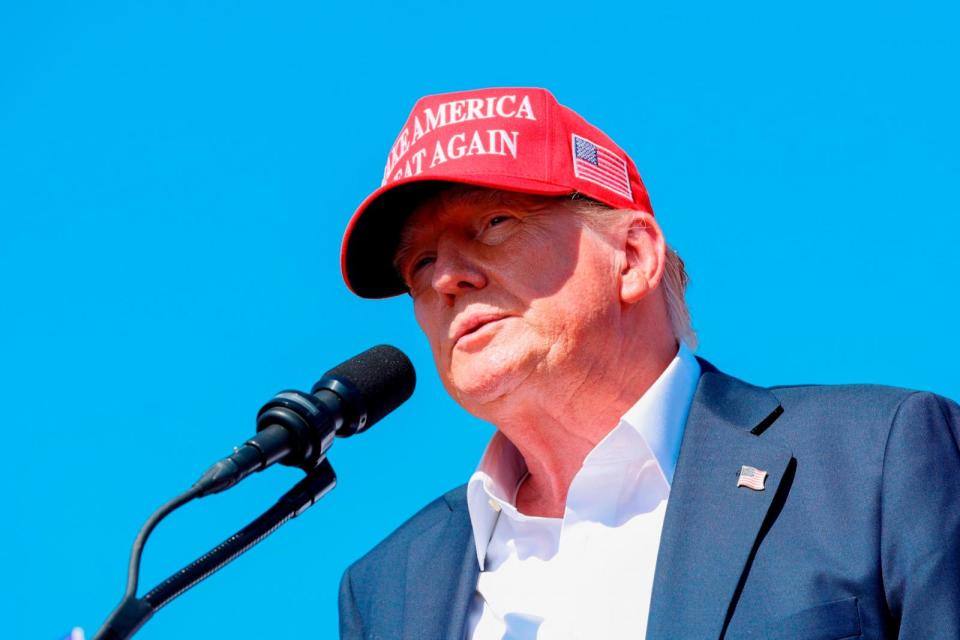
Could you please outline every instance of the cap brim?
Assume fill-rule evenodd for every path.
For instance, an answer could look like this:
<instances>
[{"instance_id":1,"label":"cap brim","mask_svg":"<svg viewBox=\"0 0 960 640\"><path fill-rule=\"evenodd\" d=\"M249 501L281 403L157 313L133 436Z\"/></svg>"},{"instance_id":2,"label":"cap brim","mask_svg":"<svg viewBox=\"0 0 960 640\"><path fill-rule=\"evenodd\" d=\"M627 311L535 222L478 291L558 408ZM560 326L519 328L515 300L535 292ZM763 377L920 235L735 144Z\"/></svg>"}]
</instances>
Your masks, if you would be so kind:
<instances>
[{"instance_id":1,"label":"cap brim","mask_svg":"<svg viewBox=\"0 0 960 640\"><path fill-rule=\"evenodd\" d=\"M403 225L416 205L452 184L463 184L538 195L559 196L573 193L572 189L532 179L501 175L471 175L461 178L443 179L413 177L393 182L376 190L360 205L347 226L341 249L341 266L343 277L350 290L361 297L379 299L405 293L408 289L394 268L393 263Z\"/></svg>"}]
</instances>

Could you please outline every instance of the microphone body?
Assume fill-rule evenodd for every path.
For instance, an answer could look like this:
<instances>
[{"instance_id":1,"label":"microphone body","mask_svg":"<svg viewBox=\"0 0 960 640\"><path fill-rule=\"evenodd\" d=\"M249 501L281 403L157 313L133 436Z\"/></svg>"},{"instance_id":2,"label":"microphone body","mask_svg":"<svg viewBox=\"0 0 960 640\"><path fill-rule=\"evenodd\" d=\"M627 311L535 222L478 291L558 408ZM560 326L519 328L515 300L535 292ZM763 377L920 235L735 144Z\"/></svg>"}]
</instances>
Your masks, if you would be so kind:
<instances>
[{"instance_id":1,"label":"microphone body","mask_svg":"<svg viewBox=\"0 0 960 640\"><path fill-rule=\"evenodd\" d=\"M293 390L282 391L260 409L257 418L257 434L235 449L234 453L213 465L193 486L201 497L222 491L231 487L252 473L260 471L277 462L310 471L322 461L336 436L348 437L366 430L409 398L415 386L415 372L408 358L400 350L388 345L378 345L330 370L306 393Z\"/></svg>"}]
</instances>

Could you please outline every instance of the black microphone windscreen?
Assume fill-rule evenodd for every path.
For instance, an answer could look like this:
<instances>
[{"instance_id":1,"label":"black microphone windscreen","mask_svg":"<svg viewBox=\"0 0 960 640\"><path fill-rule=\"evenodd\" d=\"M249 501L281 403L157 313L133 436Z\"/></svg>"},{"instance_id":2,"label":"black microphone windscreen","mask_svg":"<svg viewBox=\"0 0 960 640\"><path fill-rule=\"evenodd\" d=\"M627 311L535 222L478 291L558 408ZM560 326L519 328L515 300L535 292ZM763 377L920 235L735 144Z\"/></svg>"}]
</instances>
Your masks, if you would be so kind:
<instances>
[{"instance_id":1,"label":"black microphone windscreen","mask_svg":"<svg viewBox=\"0 0 960 640\"><path fill-rule=\"evenodd\" d=\"M330 370L324 375L324 380L333 378L351 383L360 394L367 416L367 422L364 429L368 428L395 409L412 395L416 382L414 367L408 357L401 350L389 345L377 345L344 362Z\"/></svg>"}]
</instances>

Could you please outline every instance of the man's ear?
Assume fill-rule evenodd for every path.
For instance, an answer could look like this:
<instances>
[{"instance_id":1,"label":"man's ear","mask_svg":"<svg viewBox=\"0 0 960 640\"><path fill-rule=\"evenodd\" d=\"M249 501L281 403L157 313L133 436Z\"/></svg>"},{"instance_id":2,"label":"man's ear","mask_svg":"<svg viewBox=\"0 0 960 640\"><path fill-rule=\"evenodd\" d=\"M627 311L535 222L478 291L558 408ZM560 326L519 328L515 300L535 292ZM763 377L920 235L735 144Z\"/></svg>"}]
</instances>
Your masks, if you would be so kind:
<instances>
[{"instance_id":1,"label":"man's ear","mask_svg":"<svg viewBox=\"0 0 960 640\"><path fill-rule=\"evenodd\" d=\"M662 277L666 259L666 245L664 236L652 214L642 211L630 212L630 219L624 239L625 260L621 271L620 288L621 301L626 304L635 304L645 297L658 286Z\"/></svg>"}]
</instances>

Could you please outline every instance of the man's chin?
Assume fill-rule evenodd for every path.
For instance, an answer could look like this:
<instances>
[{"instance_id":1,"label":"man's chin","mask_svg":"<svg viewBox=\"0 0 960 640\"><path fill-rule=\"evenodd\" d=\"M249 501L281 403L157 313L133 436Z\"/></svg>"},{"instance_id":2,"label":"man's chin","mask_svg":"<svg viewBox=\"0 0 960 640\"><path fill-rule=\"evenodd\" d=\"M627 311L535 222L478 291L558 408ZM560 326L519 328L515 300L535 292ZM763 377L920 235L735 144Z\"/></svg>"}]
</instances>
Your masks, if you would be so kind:
<instances>
[{"instance_id":1,"label":"man's chin","mask_svg":"<svg viewBox=\"0 0 960 640\"><path fill-rule=\"evenodd\" d=\"M485 413L484 408L501 403L517 390L527 376L526 368L516 363L499 362L493 367L491 362L484 366L475 366L481 363L472 363L474 366L465 366L455 368L452 377L449 392L467 410L476 415Z\"/></svg>"}]
</instances>

